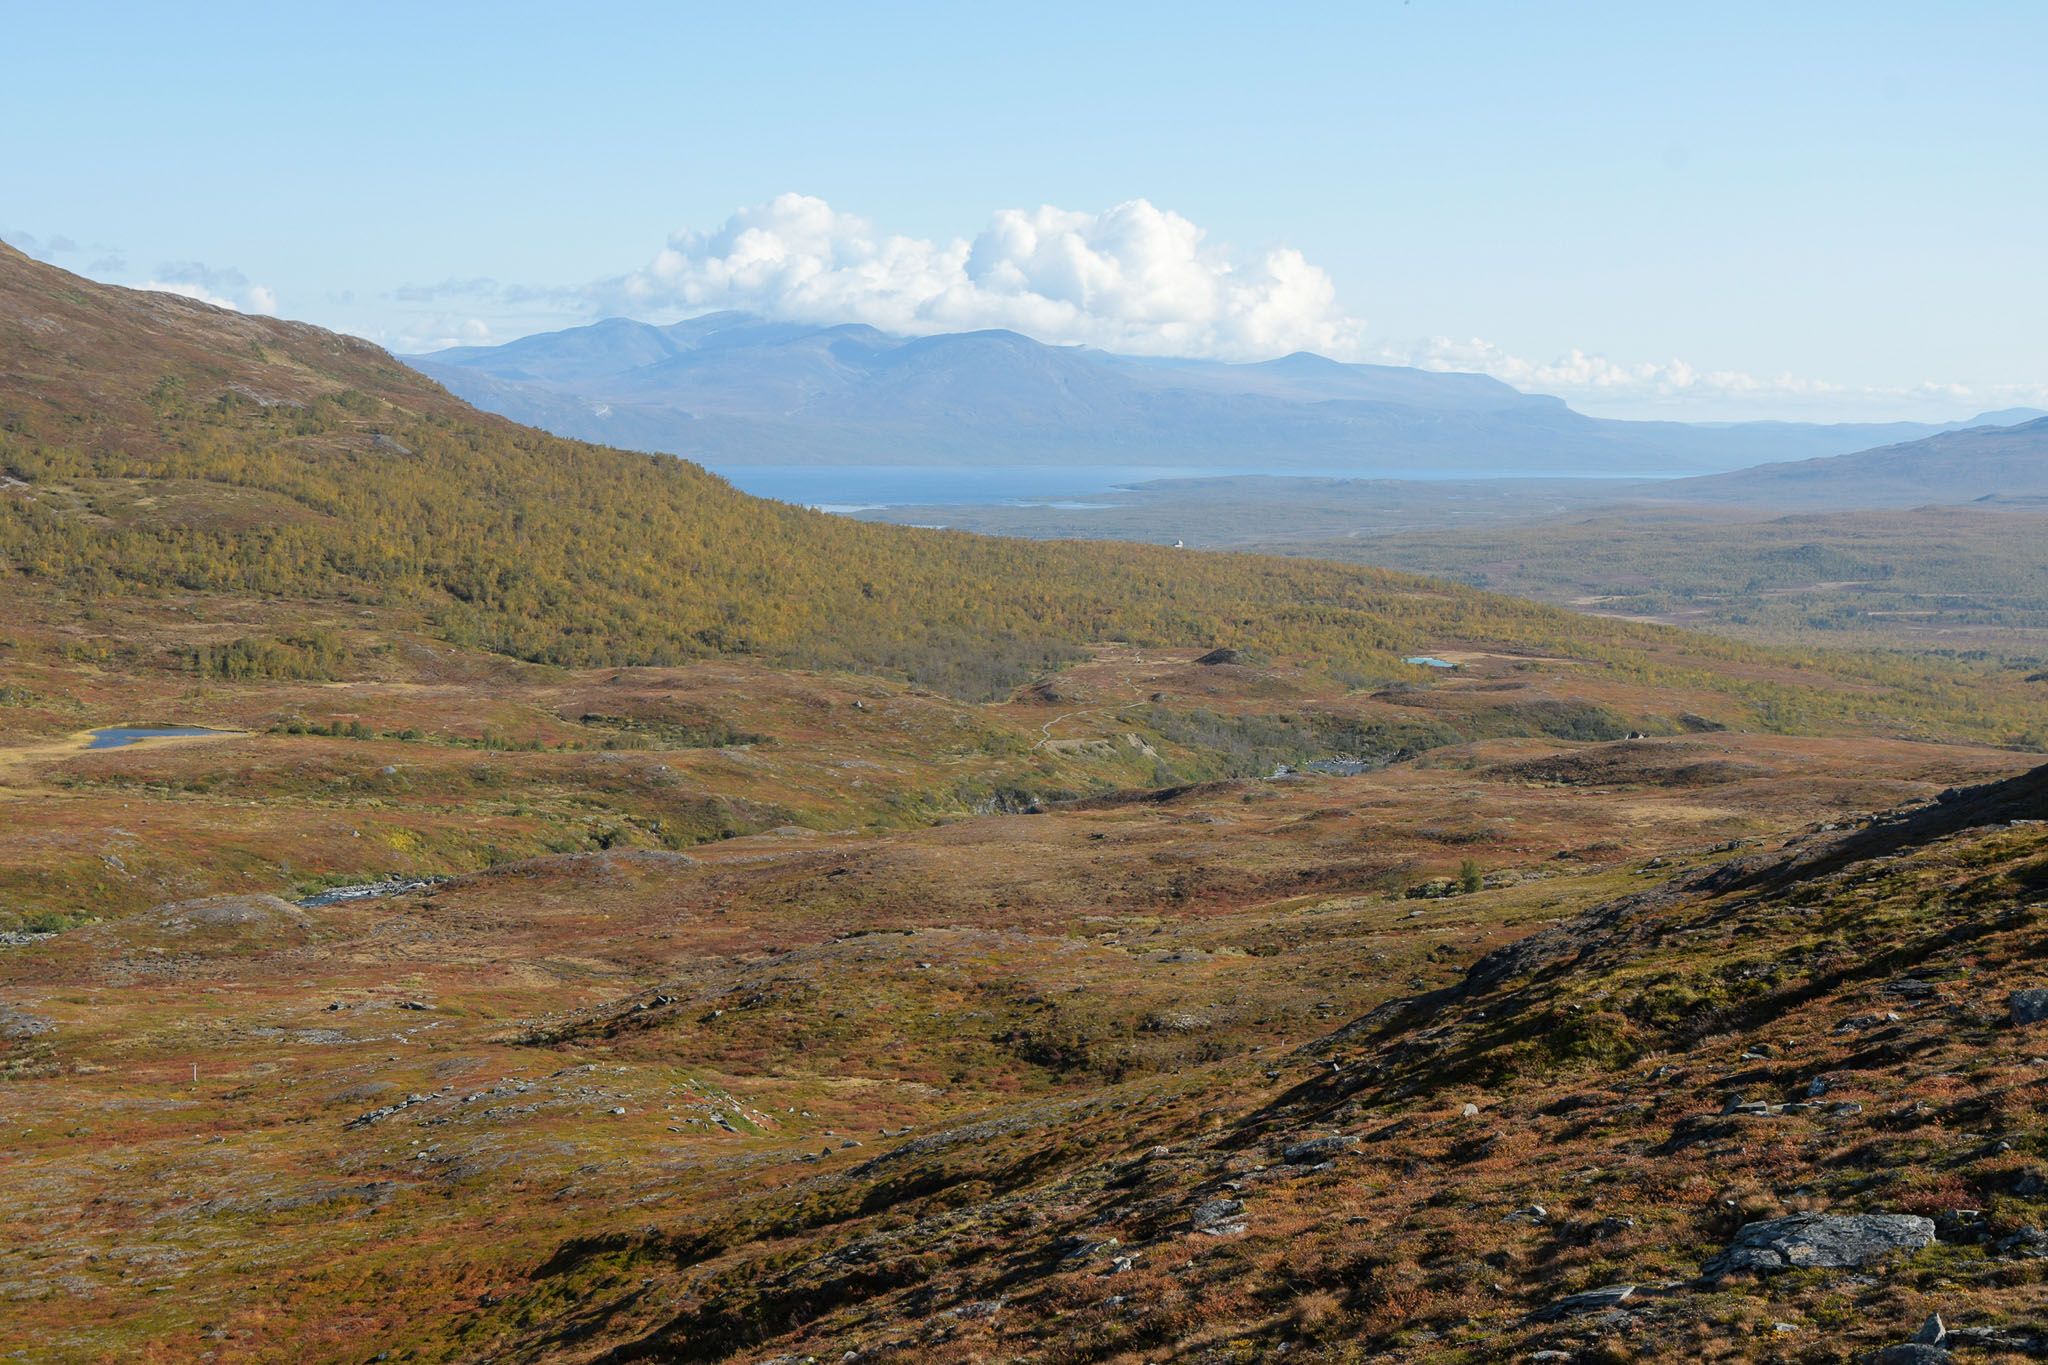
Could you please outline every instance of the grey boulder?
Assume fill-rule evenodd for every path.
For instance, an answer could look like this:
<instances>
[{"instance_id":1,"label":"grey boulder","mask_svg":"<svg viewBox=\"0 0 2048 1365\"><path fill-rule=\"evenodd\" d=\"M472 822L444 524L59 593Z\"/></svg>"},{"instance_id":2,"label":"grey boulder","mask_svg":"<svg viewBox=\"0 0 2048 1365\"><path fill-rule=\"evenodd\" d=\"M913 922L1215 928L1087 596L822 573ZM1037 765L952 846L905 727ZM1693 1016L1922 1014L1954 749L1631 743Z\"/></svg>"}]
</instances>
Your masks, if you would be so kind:
<instances>
[{"instance_id":1,"label":"grey boulder","mask_svg":"<svg viewBox=\"0 0 2048 1365\"><path fill-rule=\"evenodd\" d=\"M1244 1232L1247 1226L1242 1201L1218 1198L1204 1201L1196 1205L1190 1215L1190 1223L1195 1231L1213 1236L1226 1236Z\"/></svg>"},{"instance_id":2,"label":"grey boulder","mask_svg":"<svg viewBox=\"0 0 2048 1365\"><path fill-rule=\"evenodd\" d=\"M1532 1320L1542 1322L1555 1321L1565 1317L1609 1310L1620 1306L1634 1297L1638 1286L1631 1284L1619 1284L1574 1294L1554 1301L1538 1309L1530 1315Z\"/></svg>"},{"instance_id":3,"label":"grey boulder","mask_svg":"<svg viewBox=\"0 0 2048 1365\"><path fill-rule=\"evenodd\" d=\"M1919 1250L1935 1241L1935 1224L1925 1217L1898 1214L1846 1215L1803 1213L1746 1225L1738 1231L1728 1248L1704 1268L1708 1276L1740 1271L1771 1271L1798 1268L1857 1268L1893 1250Z\"/></svg>"},{"instance_id":4,"label":"grey boulder","mask_svg":"<svg viewBox=\"0 0 2048 1365\"><path fill-rule=\"evenodd\" d=\"M1335 1135L1306 1140L1285 1147L1282 1152L1283 1161L1291 1165L1315 1164L1357 1150L1359 1146L1359 1139L1350 1136Z\"/></svg>"}]
</instances>

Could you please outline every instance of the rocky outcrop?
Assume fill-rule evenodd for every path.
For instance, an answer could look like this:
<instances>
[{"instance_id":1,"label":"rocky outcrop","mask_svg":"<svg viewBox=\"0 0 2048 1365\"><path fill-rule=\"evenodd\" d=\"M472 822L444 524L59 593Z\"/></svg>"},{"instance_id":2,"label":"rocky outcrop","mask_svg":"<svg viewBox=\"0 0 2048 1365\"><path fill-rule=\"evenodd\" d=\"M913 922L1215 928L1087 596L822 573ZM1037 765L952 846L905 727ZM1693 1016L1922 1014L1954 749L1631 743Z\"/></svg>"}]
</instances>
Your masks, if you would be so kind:
<instances>
[{"instance_id":1,"label":"rocky outcrop","mask_svg":"<svg viewBox=\"0 0 2048 1365\"><path fill-rule=\"evenodd\" d=\"M1727 1250L1709 1262L1703 1271L1708 1277L1740 1271L1766 1272L1798 1268L1855 1268L1893 1252L1917 1250L1935 1242L1935 1223L1924 1217L1896 1214L1845 1215L1804 1213L1745 1225L1738 1231Z\"/></svg>"}]
</instances>

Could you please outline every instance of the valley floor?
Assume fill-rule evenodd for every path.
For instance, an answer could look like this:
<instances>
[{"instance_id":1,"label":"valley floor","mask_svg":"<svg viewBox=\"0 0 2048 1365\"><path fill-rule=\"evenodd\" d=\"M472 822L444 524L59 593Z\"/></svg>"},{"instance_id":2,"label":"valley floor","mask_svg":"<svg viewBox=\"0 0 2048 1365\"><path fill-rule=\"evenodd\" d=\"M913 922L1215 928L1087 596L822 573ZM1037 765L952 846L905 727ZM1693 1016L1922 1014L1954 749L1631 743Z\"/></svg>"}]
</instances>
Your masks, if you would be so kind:
<instances>
[{"instance_id":1,"label":"valley floor","mask_svg":"<svg viewBox=\"0 0 2048 1365\"><path fill-rule=\"evenodd\" d=\"M1710 732L1594 744L1515 736L1447 745L1367 774L1090 788L1084 773L1151 771L1133 717L1160 704L1257 711L1309 684L1284 668L1193 665L1188 652L1111 651L1004 708L969 708L888 685L727 666L558 674L448 656L409 678L215 687L175 715L253 733L93 752L26 737L5 772L10 810L36 812L5 854L14 895L44 898L58 932L14 931L0 949L0 1026L7 1043L0 1223L11 1246L0 1302L29 1359L399 1360L1136 1359L1511 1359L1549 1343L1596 1356L1809 1357L1905 1333L1930 1306L1994 1321L2024 1307L2039 1264L1996 1250L2039 1216L2017 1183L2037 1150L2038 1047L2002 1024L2002 991L2026 978L2048 838L2039 826L1858 835L1878 811L1941 812L1944 790L2025 772L2027 754L1893 739ZM1843 1204L1975 1218L1987 1235L1886 1268L1712 1286L1699 1269L1744 1219ZM459 747L457 721L543 738L551 715L558 741L623 715L656 740L690 723L775 734L774 744L597 749ZM148 678L75 673L83 718L160 716L174 699ZM1474 987L1473 964L1513 944L1559 942L1590 955L1610 962ZM403 894L301 907L324 884L430 871L468 856L475 869ZM1531 1324L1532 1309L1618 1278L1642 1285L1624 1311ZM1775 862L1860 837L1877 843L1771 900ZM290 733L282 717L445 732L442 743ZM1728 1093L1783 1104L1823 1076L1831 1109L1722 1117ZM1661 927L1576 940L1575 916L1633 904ZM1476 650L1470 687L1530 676ZM952 814L911 802L943 788Z\"/></svg>"}]
</instances>

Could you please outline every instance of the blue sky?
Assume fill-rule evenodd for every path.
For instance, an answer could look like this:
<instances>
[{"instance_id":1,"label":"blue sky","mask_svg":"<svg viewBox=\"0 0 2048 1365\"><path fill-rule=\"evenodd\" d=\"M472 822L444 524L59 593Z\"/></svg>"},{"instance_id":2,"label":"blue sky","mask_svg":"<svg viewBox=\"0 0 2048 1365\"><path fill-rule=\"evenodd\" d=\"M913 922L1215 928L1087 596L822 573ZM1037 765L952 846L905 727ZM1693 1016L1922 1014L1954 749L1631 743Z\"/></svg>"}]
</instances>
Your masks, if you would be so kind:
<instances>
[{"instance_id":1,"label":"blue sky","mask_svg":"<svg viewBox=\"0 0 2048 1365\"><path fill-rule=\"evenodd\" d=\"M1345 5L733 6L4 6L10 69L0 100L0 235L68 268L120 283L160 283L361 333L401 350L514 336L624 310L659 319L715 305L861 317L909 330L1012 324L1050 340L1243 356L1305 344L1351 357L1482 369L1608 415L1951 417L2015 403L2048 405L2047 5L1609 5L1360 0Z\"/></svg>"}]
</instances>

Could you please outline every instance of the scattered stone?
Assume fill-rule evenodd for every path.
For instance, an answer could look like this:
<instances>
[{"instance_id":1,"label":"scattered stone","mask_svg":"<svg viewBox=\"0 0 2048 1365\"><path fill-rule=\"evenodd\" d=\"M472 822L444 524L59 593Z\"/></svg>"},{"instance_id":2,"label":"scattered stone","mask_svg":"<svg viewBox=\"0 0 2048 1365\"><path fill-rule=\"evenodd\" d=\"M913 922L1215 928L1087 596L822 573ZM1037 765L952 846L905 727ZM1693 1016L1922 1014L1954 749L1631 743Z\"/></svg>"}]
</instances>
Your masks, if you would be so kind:
<instances>
[{"instance_id":1,"label":"scattered stone","mask_svg":"<svg viewBox=\"0 0 2048 1365\"><path fill-rule=\"evenodd\" d=\"M2048 1019L2048 989L2026 989L2012 992L2008 1000L2013 1024L2017 1026L2031 1025Z\"/></svg>"},{"instance_id":2,"label":"scattered stone","mask_svg":"<svg viewBox=\"0 0 2048 1365\"><path fill-rule=\"evenodd\" d=\"M1474 1118L1479 1116L1480 1112L1479 1107L1474 1103L1468 1102L1463 1107L1461 1113L1461 1117L1466 1118Z\"/></svg>"},{"instance_id":3,"label":"scattered stone","mask_svg":"<svg viewBox=\"0 0 2048 1365\"><path fill-rule=\"evenodd\" d=\"M1913 1336L1908 1339L1909 1343L1939 1346L1943 1344L1948 1335L1946 1327L1938 1312L1930 1314Z\"/></svg>"},{"instance_id":4,"label":"scattered stone","mask_svg":"<svg viewBox=\"0 0 2048 1365\"><path fill-rule=\"evenodd\" d=\"M1218 1198L1204 1201L1196 1205L1190 1215L1190 1223L1195 1231L1212 1236L1226 1236L1244 1232L1247 1225L1243 1202L1236 1200Z\"/></svg>"},{"instance_id":5,"label":"scattered stone","mask_svg":"<svg viewBox=\"0 0 2048 1365\"><path fill-rule=\"evenodd\" d=\"M412 1094L397 1102L361 1114L343 1124L344 1129L356 1129L368 1126L414 1106L431 1102L443 1097L429 1094Z\"/></svg>"},{"instance_id":6,"label":"scattered stone","mask_svg":"<svg viewBox=\"0 0 2048 1365\"><path fill-rule=\"evenodd\" d=\"M1902 1017L1895 1012L1888 1011L1882 1014L1870 1013L1851 1016L1841 1021L1833 1032L1840 1033L1862 1031L1877 1028L1889 1023L1900 1023ZM2043 992L2044 997L2048 997L2048 992Z\"/></svg>"},{"instance_id":7,"label":"scattered stone","mask_svg":"<svg viewBox=\"0 0 2048 1365\"><path fill-rule=\"evenodd\" d=\"M1893 1250L1919 1250L1935 1241L1935 1223L1921 1216L1895 1214L1849 1215L1804 1213L1747 1224L1737 1232L1728 1249L1708 1263L1704 1270L1708 1278L1737 1271L1763 1272L1794 1268L1857 1268Z\"/></svg>"},{"instance_id":8,"label":"scattered stone","mask_svg":"<svg viewBox=\"0 0 2048 1365\"><path fill-rule=\"evenodd\" d=\"M55 1022L49 1019L17 1010L12 1005L0 1004L0 1039L19 1041L41 1036L55 1031Z\"/></svg>"}]
</instances>

